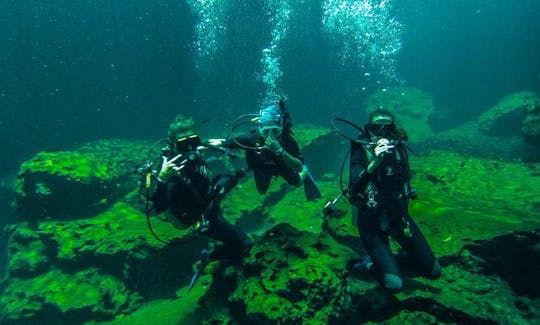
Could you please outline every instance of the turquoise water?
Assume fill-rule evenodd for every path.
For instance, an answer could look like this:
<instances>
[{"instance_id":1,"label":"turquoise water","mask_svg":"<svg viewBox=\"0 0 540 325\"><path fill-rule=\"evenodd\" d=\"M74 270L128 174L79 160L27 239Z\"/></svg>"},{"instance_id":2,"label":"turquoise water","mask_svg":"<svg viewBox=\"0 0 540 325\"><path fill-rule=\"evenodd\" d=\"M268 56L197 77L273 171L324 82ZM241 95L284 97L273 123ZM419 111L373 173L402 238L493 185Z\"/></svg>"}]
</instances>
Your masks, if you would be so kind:
<instances>
[{"instance_id":1,"label":"turquoise water","mask_svg":"<svg viewBox=\"0 0 540 325\"><path fill-rule=\"evenodd\" d=\"M535 0L377 1L260 1L256 0L122 1L23 1L5 0L0 2L0 134L2 138L0 168L2 179L14 174L21 163L39 151L64 149L89 140L115 137L135 139L153 139L162 137L171 118L179 112L193 115L197 120L208 120L203 131L224 135L236 115L256 111L262 103L284 96L296 122L312 122L327 125L330 118L337 115L355 119L362 118L361 104L373 91L401 85L419 88L433 95L436 109L432 122L434 129L442 130L474 118L509 93L522 90L540 91L540 2ZM2 195L2 223L13 220L8 207L10 199Z\"/></svg>"},{"instance_id":2,"label":"turquoise water","mask_svg":"<svg viewBox=\"0 0 540 325\"><path fill-rule=\"evenodd\" d=\"M192 113L199 119L213 118L208 128L222 131L236 114L255 110L261 102L275 95L286 95L297 122L311 121L326 124L334 114L355 117L360 103L374 90L400 83L425 90L433 95L439 119L433 122L441 129L475 117L507 93L524 89L539 90L540 2L532 0L465 1L348 1L344 8L341 1L287 1L194 1L7 1L0 2L0 36L2 51L0 58L0 130L3 141L1 155L0 170L15 171L20 162L40 150L62 148L87 140L106 137L153 138L161 135L168 122L177 111Z\"/></svg>"}]
</instances>

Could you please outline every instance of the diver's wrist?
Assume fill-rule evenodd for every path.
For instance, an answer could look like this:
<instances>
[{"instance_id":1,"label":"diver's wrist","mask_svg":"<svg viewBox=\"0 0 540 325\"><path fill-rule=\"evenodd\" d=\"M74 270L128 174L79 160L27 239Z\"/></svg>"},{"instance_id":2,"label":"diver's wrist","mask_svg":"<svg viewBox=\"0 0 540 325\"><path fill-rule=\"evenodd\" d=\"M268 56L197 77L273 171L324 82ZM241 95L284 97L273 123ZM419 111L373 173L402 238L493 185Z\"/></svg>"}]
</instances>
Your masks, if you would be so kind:
<instances>
[{"instance_id":1,"label":"diver's wrist","mask_svg":"<svg viewBox=\"0 0 540 325\"><path fill-rule=\"evenodd\" d=\"M275 152L275 153L278 157L282 157L285 153L285 151L283 147L279 147Z\"/></svg>"}]
</instances>

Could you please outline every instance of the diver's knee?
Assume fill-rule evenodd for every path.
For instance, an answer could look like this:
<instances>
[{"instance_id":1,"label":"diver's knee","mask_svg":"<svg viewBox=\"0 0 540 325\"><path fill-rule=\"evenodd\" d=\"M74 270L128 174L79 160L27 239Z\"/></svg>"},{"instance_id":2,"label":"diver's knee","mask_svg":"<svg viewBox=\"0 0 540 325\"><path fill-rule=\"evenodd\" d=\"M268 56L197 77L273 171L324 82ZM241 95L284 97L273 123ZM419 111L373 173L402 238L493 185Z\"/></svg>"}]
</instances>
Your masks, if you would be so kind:
<instances>
[{"instance_id":1,"label":"diver's knee","mask_svg":"<svg viewBox=\"0 0 540 325\"><path fill-rule=\"evenodd\" d=\"M386 273L384 274L383 275L383 284L385 288L394 293L400 292L401 291L403 287L403 283L401 278L394 274Z\"/></svg>"},{"instance_id":2,"label":"diver's knee","mask_svg":"<svg viewBox=\"0 0 540 325\"><path fill-rule=\"evenodd\" d=\"M435 279L439 278L442 274L442 268L438 260L435 260L435 261L430 274L427 276L431 279Z\"/></svg>"}]
</instances>

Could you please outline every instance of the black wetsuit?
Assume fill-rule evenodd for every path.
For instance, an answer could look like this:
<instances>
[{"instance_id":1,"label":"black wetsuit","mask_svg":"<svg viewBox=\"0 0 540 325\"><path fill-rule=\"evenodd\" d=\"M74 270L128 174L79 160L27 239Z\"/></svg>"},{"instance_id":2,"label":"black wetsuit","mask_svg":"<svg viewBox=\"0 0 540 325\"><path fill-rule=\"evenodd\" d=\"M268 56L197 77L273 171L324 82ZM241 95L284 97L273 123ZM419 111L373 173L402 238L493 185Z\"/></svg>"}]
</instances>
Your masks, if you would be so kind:
<instances>
[{"instance_id":1,"label":"black wetsuit","mask_svg":"<svg viewBox=\"0 0 540 325\"><path fill-rule=\"evenodd\" d=\"M371 174L367 172L366 168L375 155L373 151L375 145L351 142L350 178L349 189L353 206L353 220L356 220L360 236L367 251L373 262L378 279L384 286L393 291L398 291L402 289L402 283L399 265L389 246L389 236L395 239L407 253L409 260L416 271L429 278L435 278L440 276L441 270L436 258L420 230L408 212L408 204L411 194L409 162L406 147L400 142L396 143L394 149L387 153L383 161Z\"/></svg>"},{"instance_id":2,"label":"black wetsuit","mask_svg":"<svg viewBox=\"0 0 540 325\"><path fill-rule=\"evenodd\" d=\"M230 139L224 142L223 147L231 149L242 149L246 150L246 162L249 169L253 171L255 181L257 189L261 194L266 192L269 188L272 177L280 176L289 184L296 186L301 185L301 178L298 172L289 167L284 160L265 148L258 150L247 148L254 148L263 147L265 142L256 130L252 130L249 134L241 135L233 139ZM287 153L299 159L303 162L303 157L297 143L292 137L289 131L285 131L278 139L281 146Z\"/></svg>"},{"instance_id":3,"label":"black wetsuit","mask_svg":"<svg viewBox=\"0 0 540 325\"><path fill-rule=\"evenodd\" d=\"M203 214L208 223L208 227L200 233L224 243L218 247L210 254L210 260L239 257L249 250L252 243L247 235L224 218L220 205L222 199L237 183L238 177L235 173L217 176L214 182L210 180L207 174L207 167L205 161L198 154L194 154L181 171L181 175L172 176L166 183L159 182L154 197L154 206L158 214L168 209L173 216L185 225L192 225L201 220Z\"/></svg>"}]
</instances>

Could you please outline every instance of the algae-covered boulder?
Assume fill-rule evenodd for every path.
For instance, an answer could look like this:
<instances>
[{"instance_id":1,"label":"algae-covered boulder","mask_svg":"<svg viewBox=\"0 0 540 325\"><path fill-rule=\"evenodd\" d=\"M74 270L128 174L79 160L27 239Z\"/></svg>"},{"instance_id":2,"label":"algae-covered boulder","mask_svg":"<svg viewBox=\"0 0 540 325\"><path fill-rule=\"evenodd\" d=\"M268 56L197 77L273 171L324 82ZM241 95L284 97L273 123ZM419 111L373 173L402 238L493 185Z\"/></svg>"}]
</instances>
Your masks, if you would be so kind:
<instances>
[{"instance_id":1,"label":"algae-covered boulder","mask_svg":"<svg viewBox=\"0 0 540 325\"><path fill-rule=\"evenodd\" d=\"M431 138L425 140L415 146L416 152L427 151L437 149L457 152L455 153L467 154L475 157L501 159L509 161L524 161L533 162L540 161L540 150L532 145L526 142L523 136L514 135L502 136L489 135L481 131L478 125L477 121L469 121L455 128L434 134Z\"/></svg>"},{"instance_id":2,"label":"algae-covered boulder","mask_svg":"<svg viewBox=\"0 0 540 325\"><path fill-rule=\"evenodd\" d=\"M10 277L24 278L28 278L44 272L49 268L50 256L49 248L43 243L36 232L24 227L16 227L11 236L9 246L8 273Z\"/></svg>"},{"instance_id":3,"label":"algae-covered boulder","mask_svg":"<svg viewBox=\"0 0 540 325\"><path fill-rule=\"evenodd\" d=\"M393 295L375 286L367 286L365 281L370 279L360 275L347 278L349 298L348 317L344 324L361 324L369 322L396 324L435 324L444 323L467 324L528 324L537 323L540 312L538 301L538 281L535 271L539 266L538 251L534 252L534 244L538 239L538 231L534 232L520 232L513 235L505 235L485 241L477 241L466 246L466 248L455 254L442 257L443 275L440 279L433 281L421 277L411 276L412 269L403 266L403 273L408 275L405 279L405 290L399 294ZM522 289L526 286L526 295L516 284L520 285Z\"/></svg>"},{"instance_id":4,"label":"algae-covered boulder","mask_svg":"<svg viewBox=\"0 0 540 325\"><path fill-rule=\"evenodd\" d=\"M508 136L522 136L530 143L540 147L540 98L536 93L524 91L508 95L499 101L496 105L489 109L480 116L478 120L478 125L481 131L489 135L499 136L503 137Z\"/></svg>"},{"instance_id":5,"label":"algae-covered boulder","mask_svg":"<svg viewBox=\"0 0 540 325\"><path fill-rule=\"evenodd\" d=\"M540 161L540 98L532 92L521 92L506 96L493 107L484 112L477 120L464 123L454 128L433 135L417 144L419 150L443 149L485 158L498 158L513 161L526 161L533 162Z\"/></svg>"},{"instance_id":6,"label":"algae-covered boulder","mask_svg":"<svg viewBox=\"0 0 540 325\"><path fill-rule=\"evenodd\" d=\"M215 288L221 287L220 281L232 291L228 298L233 310L237 311L235 318L245 323L256 323L325 324L332 320L338 320L343 310L345 289L342 279L345 274L347 261L356 256L350 249L335 242L331 237L299 231L287 224L279 224L257 239L249 257L245 259L242 267L233 272L230 268L218 269L214 273Z\"/></svg>"},{"instance_id":7,"label":"algae-covered boulder","mask_svg":"<svg viewBox=\"0 0 540 325\"><path fill-rule=\"evenodd\" d=\"M536 101L535 105L530 105L527 109L527 113L523 121L522 125L521 130L524 135L526 141L535 147L540 148L540 101Z\"/></svg>"},{"instance_id":8,"label":"algae-covered boulder","mask_svg":"<svg viewBox=\"0 0 540 325\"><path fill-rule=\"evenodd\" d=\"M193 235L189 229L182 231L177 229L170 223L160 217L152 217L151 223L154 231L163 241L170 242L168 246L153 237L148 228L145 215L128 204L119 202L105 212L92 218L69 221L51 221L41 222L35 231L22 223L15 226L8 244L9 252L9 268L10 278L25 278L47 272L50 267L73 269L81 269L97 267L125 281L126 285L144 295L170 290L170 285L180 281L179 275L188 276L191 272L191 264L183 261L194 261L206 240L197 236L189 245L177 245L177 241L184 241ZM176 273L164 274L160 271L163 263L175 268Z\"/></svg>"},{"instance_id":9,"label":"algae-covered boulder","mask_svg":"<svg viewBox=\"0 0 540 325\"><path fill-rule=\"evenodd\" d=\"M433 132L431 128L428 124L428 119L434 109L432 96L427 93L415 88L405 87L395 87L397 88L384 89L378 91L367 99L364 105L367 114L379 108L383 108L388 110L395 114L397 125L404 128L407 132L411 141L416 142L430 137Z\"/></svg>"},{"instance_id":10,"label":"algae-covered boulder","mask_svg":"<svg viewBox=\"0 0 540 325\"><path fill-rule=\"evenodd\" d=\"M106 209L120 197L135 187L135 182L131 176L133 168L136 164L144 159L144 145L135 143L120 141L98 141L72 151L48 152L41 152L21 165L17 178L15 202L16 212L20 220L26 220L37 221L47 219L73 219L91 216Z\"/></svg>"},{"instance_id":11,"label":"algae-covered boulder","mask_svg":"<svg viewBox=\"0 0 540 325\"><path fill-rule=\"evenodd\" d=\"M12 279L0 299L1 316L0 320L1 324L36 324L45 321L52 323L81 323L89 319L104 320L120 314L129 313L143 301L139 294L128 291L123 283L114 277L101 274L99 270L91 268L71 274L58 270L54 270L31 279Z\"/></svg>"},{"instance_id":12,"label":"algae-covered boulder","mask_svg":"<svg viewBox=\"0 0 540 325\"><path fill-rule=\"evenodd\" d=\"M148 229L145 215L126 203L119 202L106 211L92 218L66 221L41 221L35 230L24 223L10 226L11 234L8 244L9 256L9 276L4 282L5 287L0 307L5 313L6 320L15 323L33 323L45 315L49 319L69 319L76 323L91 319L109 319L129 312L144 299L173 296L177 288L187 283L192 271L192 265L206 241L203 237L198 237L186 244L186 239L191 239L189 230L180 231L160 216L152 217L151 222L154 232L163 240L170 243L166 245L154 238ZM83 294L71 286L77 282L88 294Z\"/></svg>"},{"instance_id":13,"label":"algae-covered boulder","mask_svg":"<svg viewBox=\"0 0 540 325\"><path fill-rule=\"evenodd\" d=\"M345 324L373 322L404 323L534 323L540 317L536 279L538 255L538 233L524 232L540 227L538 216L540 165L491 159L443 150L428 150L421 156L410 154L414 185L419 193L419 199L410 203L410 210L444 268L442 277L434 281L423 279L403 265L405 291L394 296L383 290L371 274L346 267L364 255L357 229L351 225L350 206L345 198L336 204L343 212L331 216L322 214L324 202L339 193L338 169L328 162L335 161L339 166L343 152L349 148L327 129L297 127L297 136L310 166L317 170L323 200L306 203L302 190L275 179L267 195L262 196L257 193L251 177L247 177L223 201L224 216L230 221L250 230L254 245L250 253L238 264L229 260L213 261L190 294L187 288L199 251L208 244L203 237L185 244L189 231L178 231L162 215L150 217L154 232L171 244L164 244L153 238L147 228L145 215L134 206L136 192L122 195L136 186L128 174L136 159L129 157L131 145L126 145L126 151L108 142L94 143L72 152L94 161L94 153L104 151L97 162L118 162L106 168L120 171L108 181L118 180L117 197L87 218L39 220L39 224L22 223L9 227L9 277L1 285L0 324L34 324L46 319L53 323L77 323L119 319L110 324L158 323L319 324L336 323ZM153 305L152 311L144 311L143 300L146 306ZM516 265L526 265L531 268L511 269ZM201 298L196 308L194 294ZM489 138L476 127L475 132Z\"/></svg>"}]
</instances>

